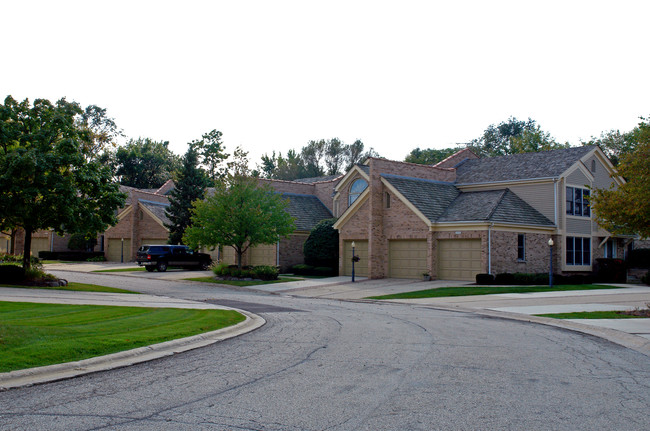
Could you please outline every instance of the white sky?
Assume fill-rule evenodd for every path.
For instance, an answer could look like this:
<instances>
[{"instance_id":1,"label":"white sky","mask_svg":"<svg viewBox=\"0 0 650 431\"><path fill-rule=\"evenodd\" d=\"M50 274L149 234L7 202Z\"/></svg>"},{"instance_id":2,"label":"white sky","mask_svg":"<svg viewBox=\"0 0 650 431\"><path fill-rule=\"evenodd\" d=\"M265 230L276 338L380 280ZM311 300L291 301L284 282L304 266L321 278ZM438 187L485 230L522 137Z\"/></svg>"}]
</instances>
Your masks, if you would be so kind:
<instances>
[{"instance_id":1,"label":"white sky","mask_svg":"<svg viewBox=\"0 0 650 431\"><path fill-rule=\"evenodd\" d=\"M0 97L58 99L64 96L85 106L93 103L106 109L128 136L167 140L175 154L185 153L188 142L213 129L221 130L228 153L242 145L255 167L263 153L301 148L311 139L341 138L347 145L358 138L387 158L401 160L414 148L443 148L478 137L487 126L506 120L511 115L523 120L530 117L559 141L573 144L610 129L629 130L650 113L649 1L523 1L279 1L65 1L0 0Z\"/></svg>"}]
</instances>

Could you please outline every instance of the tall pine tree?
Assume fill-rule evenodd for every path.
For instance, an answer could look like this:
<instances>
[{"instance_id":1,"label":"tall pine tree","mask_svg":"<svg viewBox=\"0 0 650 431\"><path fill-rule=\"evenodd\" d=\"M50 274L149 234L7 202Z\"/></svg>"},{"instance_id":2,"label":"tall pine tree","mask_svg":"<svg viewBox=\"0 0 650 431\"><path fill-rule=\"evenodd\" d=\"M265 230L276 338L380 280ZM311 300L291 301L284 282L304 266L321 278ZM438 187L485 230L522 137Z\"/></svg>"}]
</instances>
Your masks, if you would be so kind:
<instances>
[{"instance_id":1,"label":"tall pine tree","mask_svg":"<svg viewBox=\"0 0 650 431\"><path fill-rule=\"evenodd\" d=\"M180 244L182 241L182 237L187 227L191 226L191 216L190 209L194 201L198 199L203 199L210 181L205 171L199 167L199 159L198 154L195 148L190 147L184 156L182 162L182 167L179 173L175 187L170 193L170 208L166 211L171 223L165 225L169 230L169 243L174 244Z\"/></svg>"}]
</instances>

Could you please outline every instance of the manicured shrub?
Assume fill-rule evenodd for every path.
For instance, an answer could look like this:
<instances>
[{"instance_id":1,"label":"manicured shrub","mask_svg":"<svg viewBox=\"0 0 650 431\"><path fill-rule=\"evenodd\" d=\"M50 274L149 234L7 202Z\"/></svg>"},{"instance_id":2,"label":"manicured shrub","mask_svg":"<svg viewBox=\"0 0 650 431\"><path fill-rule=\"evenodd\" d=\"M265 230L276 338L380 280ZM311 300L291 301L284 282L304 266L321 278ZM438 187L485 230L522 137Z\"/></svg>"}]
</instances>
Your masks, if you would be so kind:
<instances>
[{"instance_id":1,"label":"manicured shrub","mask_svg":"<svg viewBox=\"0 0 650 431\"><path fill-rule=\"evenodd\" d=\"M304 264L298 264L291 267L291 272L292 272L297 275L312 275L313 273L314 267L310 265Z\"/></svg>"},{"instance_id":2,"label":"manicured shrub","mask_svg":"<svg viewBox=\"0 0 650 431\"><path fill-rule=\"evenodd\" d=\"M253 268L254 278L265 280L277 280L279 276L279 270L273 266L264 265L262 266L257 266Z\"/></svg>"},{"instance_id":3,"label":"manicured shrub","mask_svg":"<svg viewBox=\"0 0 650 431\"><path fill-rule=\"evenodd\" d=\"M330 267L325 267L319 266L321 267L315 267L313 270L313 275L322 276L332 276L336 275L336 273L334 269Z\"/></svg>"},{"instance_id":4,"label":"manicured shrub","mask_svg":"<svg viewBox=\"0 0 650 431\"><path fill-rule=\"evenodd\" d=\"M649 285L650 285L650 271L645 274L645 275L641 277L641 281L646 284Z\"/></svg>"},{"instance_id":5,"label":"manicured shrub","mask_svg":"<svg viewBox=\"0 0 650 431\"><path fill-rule=\"evenodd\" d=\"M514 284L514 275L510 273L498 273L495 277L495 284L500 285L510 285Z\"/></svg>"},{"instance_id":6,"label":"manicured shrub","mask_svg":"<svg viewBox=\"0 0 650 431\"><path fill-rule=\"evenodd\" d=\"M595 271L598 282L605 282L626 283L627 273L625 264L622 259L600 258L596 259L596 263Z\"/></svg>"},{"instance_id":7,"label":"manicured shrub","mask_svg":"<svg viewBox=\"0 0 650 431\"><path fill-rule=\"evenodd\" d=\"M309 236L303 246L303 251L306 264L317 267L324 267L337 268L339 256L339 235L337 230L332 227L337 219L326 219L318 223L312 230Z\"/></svg>"},{"instance_id":8,"label":"manicured shrub","mask_svg":"<svg viewBox=\"0 0 650 431\"><path fill-rule=\"evenodd\" d=\"M8 283L15 283L23 281L25 277L25 273L22 267L17 265L11 264L4 264L0 266L0 281Z\"/></svg>"},{"instance_id":9,"label":"manicured shrub","mask_svg":"<svg viewBox=\"0 0 650 431\"><path fill-rule=\"evenodd\" d=\"M482 273L480 274L476 274L476 283L480 285L489 285L494 284L495 280L495 276L492 274Z\"/></svg>"},{"instance_id":10,"label":"manicured shrub","mask_svg":"<svg viewBox=\"0 0 650 431\"><path fill-rule=\"evenodd\" d=\"M630 251L627 258L626 263L628 268L650 268L650 248L641 248L639 249L635 249Z\"/></svg>"},{"instance_id":11,"label":"manicured shrub","mask_svg":"<svg viewBox=\"0 0 650 431\"><path fill-rule=\"evenodd\" d=\"M106 259L104 255L99 256L93 257L86 259L86 261L91 262L102 262L106 261Z\"/></svg>"}]
</instances>

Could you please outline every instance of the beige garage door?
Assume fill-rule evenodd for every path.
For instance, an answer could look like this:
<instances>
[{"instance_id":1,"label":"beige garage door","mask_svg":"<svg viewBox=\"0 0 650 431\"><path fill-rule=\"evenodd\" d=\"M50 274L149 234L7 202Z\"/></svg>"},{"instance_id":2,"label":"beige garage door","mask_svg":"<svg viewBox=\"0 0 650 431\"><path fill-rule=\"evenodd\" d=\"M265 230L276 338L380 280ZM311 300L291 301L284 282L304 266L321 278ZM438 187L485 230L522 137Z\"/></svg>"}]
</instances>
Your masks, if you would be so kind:
<instances>
[{"instance_id":1,"label":"beige garage door","mask_svg":"<svg viewBox=\"0 0 650 431\"><path fill-rule=\"evenodd\" d=\"M447 239L445 240L438 240L438 278L449 280L462 280L473 281L478 273L482 273L481 258L481 239Z\"/></svg>"},{"instance_id":2,"label":"beige garage door","mask_svg":"<svg viewBox=\"0 0 650 431\"><path fill-rule=\"evenodd\" d=\"M108 261L119 262L121 261L122 253L122 243L121 239L108 239L108 246L106 252L106 257ZM124 262L129 262L131 259L131 243L130 239L124 239L123 250L123 258Z\"/></svg>"},{"instance_id":3,"label":"beige garage door","mask_svg":"<svg viewBox=\"0 0 650 431\"><path fill-rule=\"evenodd\" d=\"M50 251L50 238L36 238L32 237L31 246L31 252L32 256L38 257L40 251Z\"/></svg>"},{"instance_id":4,"label":"beige garage door","mask_svg":"<svg viewBox=\"0 0 650 431\"><path fill-rule=\"evenodd\" d=\"M250 254L250 265L255 266L262 265L266 265L275 266L277 262L276 257L277 244L266 244L264 245L259 245L251 249Z\"/></svg>"},{"instance_id":5,"label":"beige garage door","mask_svg":"<svg viewBox=\"0 0 650 431\"><path fill-rule=\"evenodd\" d=\"M394 278L421 278L424 272L428 272L427 263L427 240L389 240L389 277Z\"/></svg>"},{"instance_id":6,"label":"beige garage door","mask_svg":"<svg viewBox=\"0 0 650 431\"><path fill-rule=\"evenodd\" d=\"M223 262L229 265L234 265L237 263L237 259L236 252L234 248L230 246L223 246L221 257L222 262Z\"/></svg>"},{"instance_id":7,"label":"beige garage door","mask_svg":"<svg viewBox=\"0 0 650 431\"><path fill-rule=\"evenodd\" d=\"M9 252L10 248L11 240L9 236L1 235L0 236L0 252L7 253Z\"/></svg>"},{"instance_id":8,"label":"beige garage door","mask_svg":"<svg viewBox=\"0 0 650 431\"><path fill-rule=\"evenodd\" d=\"M355 276L367 277L368 273L368 241L362 240L355 240L355 255L359 256L360 260L355 263ZM352 241L344 241L344 251L343 256L344 262L344 276L352 276Z\"/></svg>"},{"instance_id":9,"label":"beige garage door","mask_svg":"<svg viewBox=\"0 0 650 431\"><path fill-rule=\"evenodd\" d=\"M140 243L140 245L156 245L167 244L168 242L168 238L143 238Z\"/></svg>"}]
</instances>

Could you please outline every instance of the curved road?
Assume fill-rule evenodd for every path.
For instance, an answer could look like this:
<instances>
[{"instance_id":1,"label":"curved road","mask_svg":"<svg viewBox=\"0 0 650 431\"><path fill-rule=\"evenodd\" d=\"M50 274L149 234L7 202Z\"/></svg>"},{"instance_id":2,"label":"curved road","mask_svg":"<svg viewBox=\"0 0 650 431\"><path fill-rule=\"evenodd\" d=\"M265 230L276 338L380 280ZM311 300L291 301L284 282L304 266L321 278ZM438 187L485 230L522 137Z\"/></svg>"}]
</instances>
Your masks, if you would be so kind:
<instances>
[{"instance_id":1,"label":"curved road","mask_svg":"<svg viewBox=\"0 0 650 431\"><path fill-rule=\"evenodd\" d=\"M257 331L213 345L151 362L59 382L0 392L0 430L46 429L51 430L201 430L406 430L531 429L542 430L647 429L650 422L650 358L600 339L546 326L407 305L331 301L247 293L197 283L169 282L108 275L58 273L71 280L92 282L188 299L208 300L246 308L263 316L268 323Z\"/></svg>"}]
</instances>

